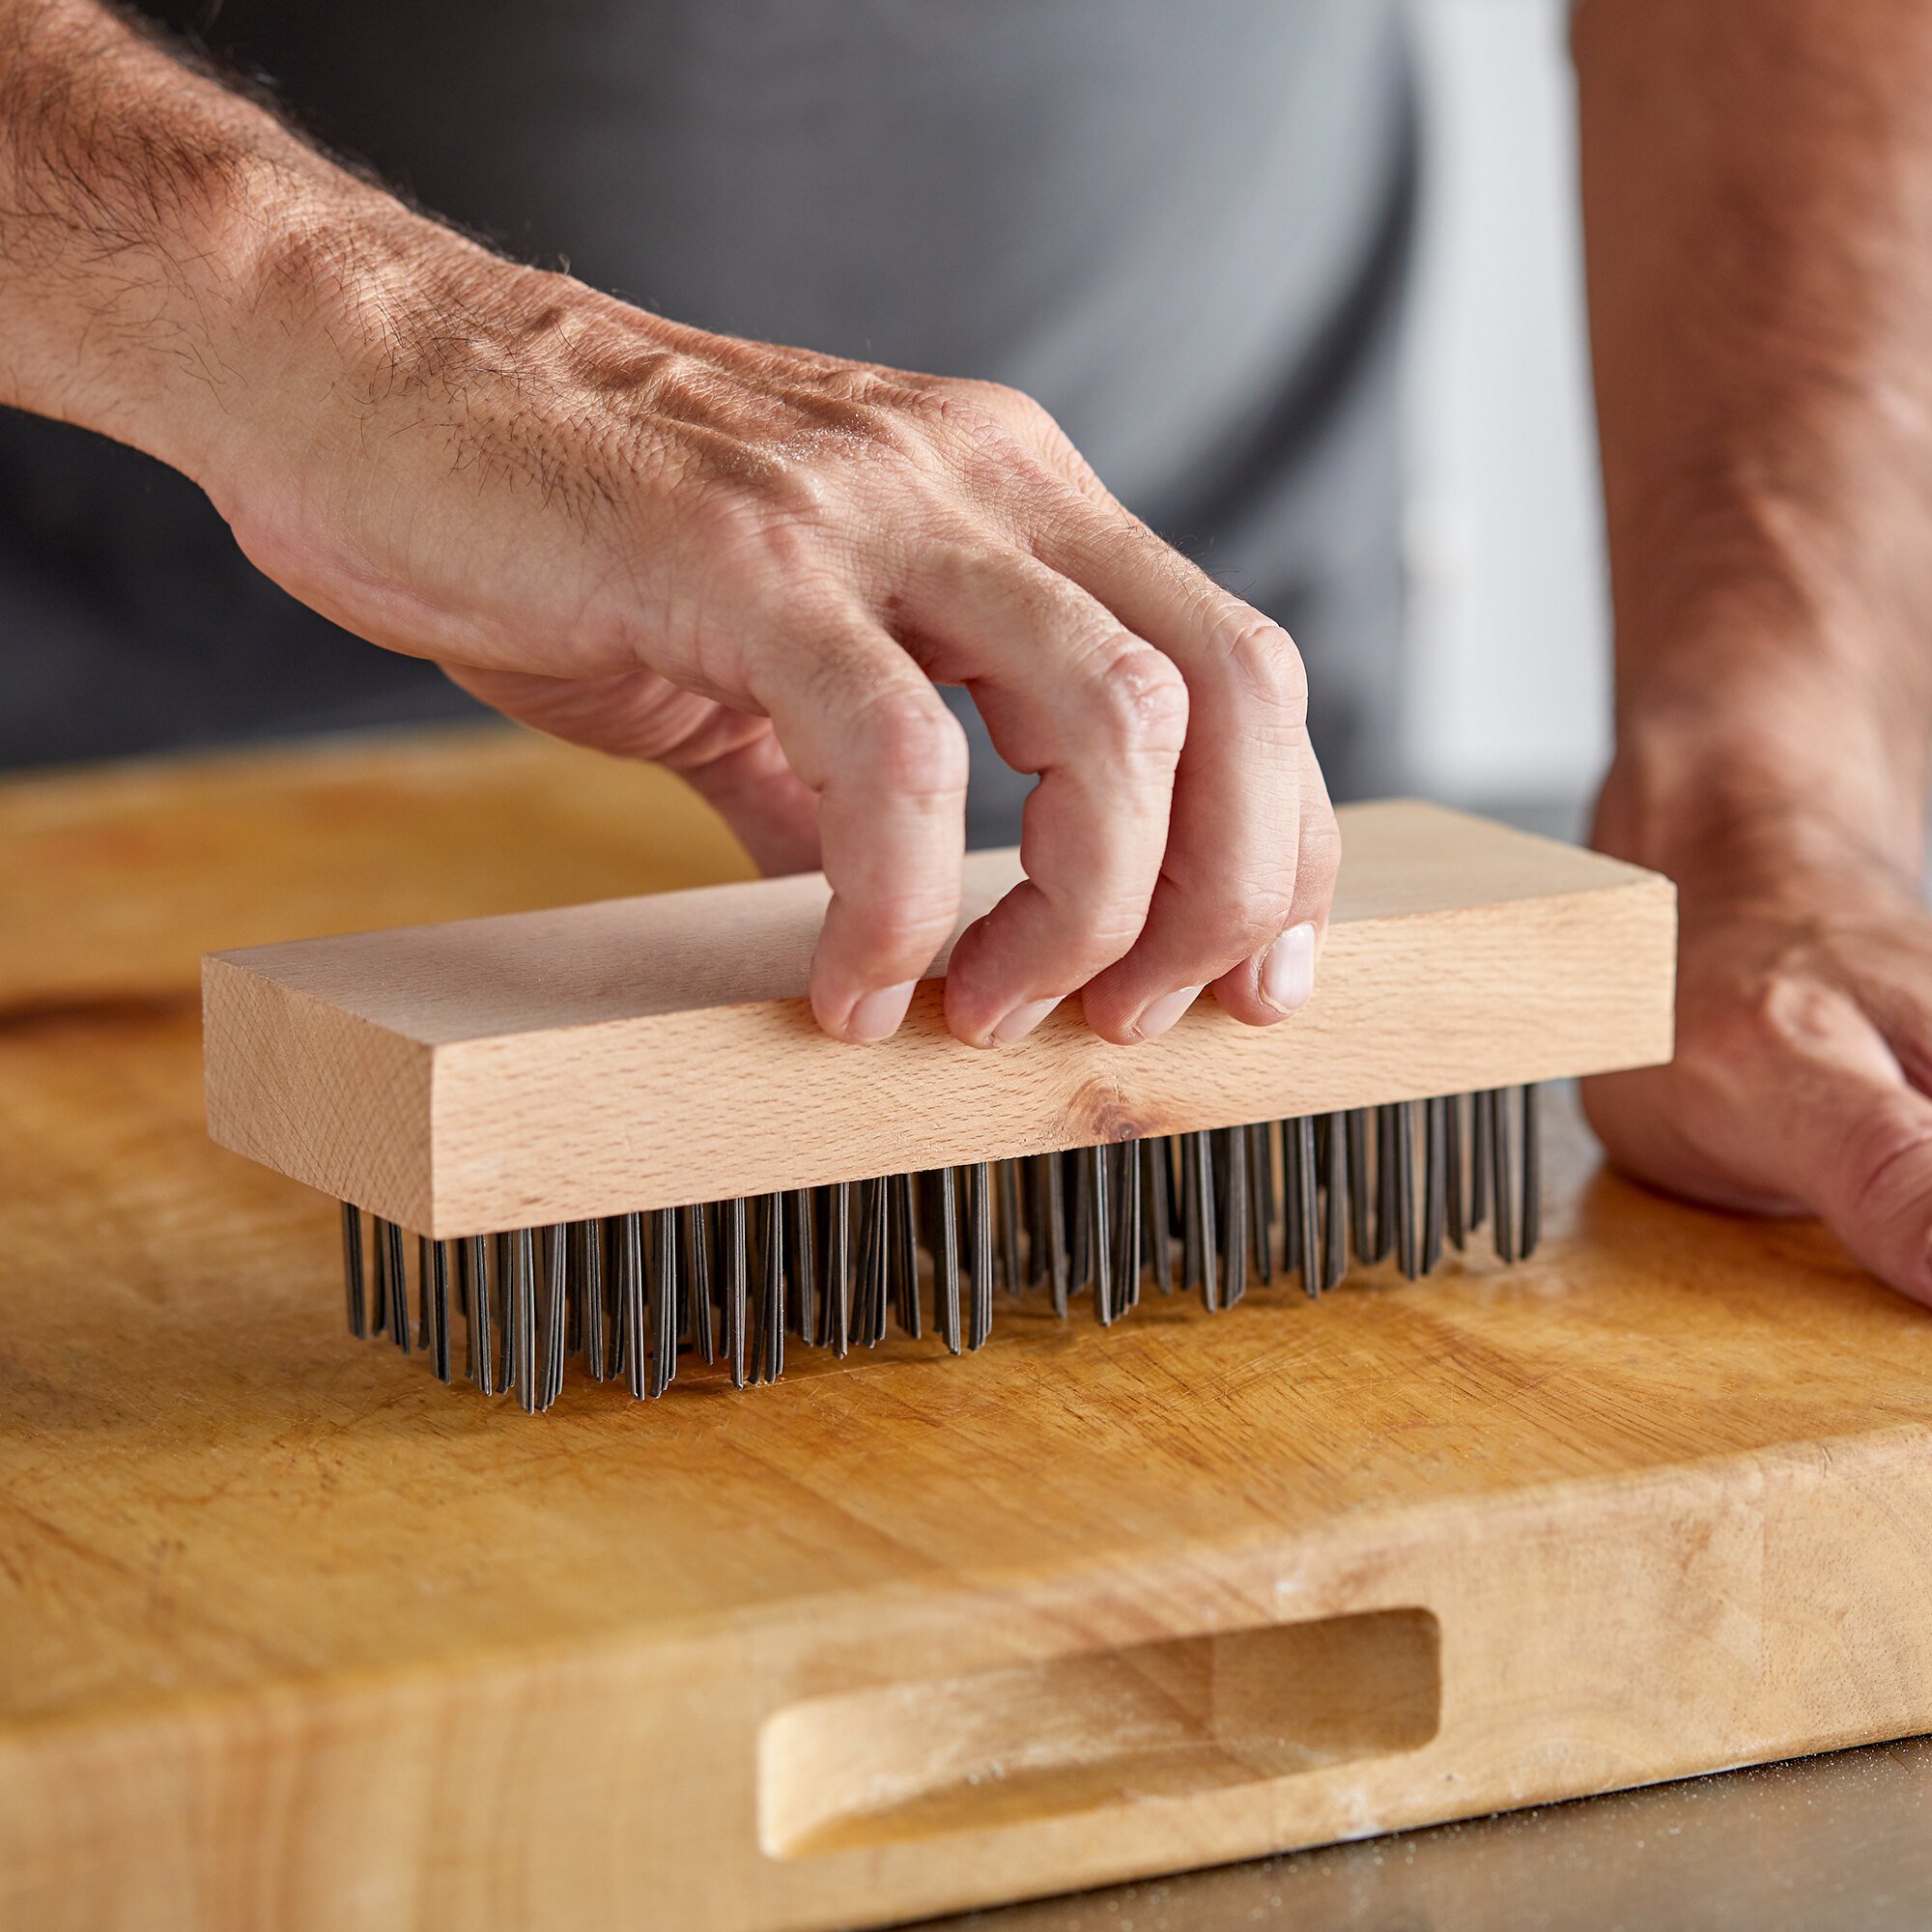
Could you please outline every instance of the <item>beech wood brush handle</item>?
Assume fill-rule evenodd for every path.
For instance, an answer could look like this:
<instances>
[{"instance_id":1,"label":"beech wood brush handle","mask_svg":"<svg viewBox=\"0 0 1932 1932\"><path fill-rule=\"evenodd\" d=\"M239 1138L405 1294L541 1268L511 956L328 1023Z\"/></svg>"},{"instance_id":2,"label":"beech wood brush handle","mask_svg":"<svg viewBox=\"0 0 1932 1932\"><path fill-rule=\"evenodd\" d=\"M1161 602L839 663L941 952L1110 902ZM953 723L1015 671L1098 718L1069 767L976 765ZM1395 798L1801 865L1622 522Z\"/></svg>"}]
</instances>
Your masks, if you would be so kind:
<instances>
[{"instance_id":1,"label":"beech wood brush handle","mask_svg":"<svg viewBox=\"0 0 1932 1932\"><path fill-rule=\"evenodd\" d=\"M975 1050L944 1031L939 981L923 984L900 1033L879 1045L854 1048L818 1032L805 998L809 963L828 895L822 875L807 875L451 923L251 948L203 962L209 1131L218 1143L423 1235L443 1238L1129 1139L1655 1064L1671 1053L1676 896L1668 880L1628 865L1420 803L1344 808L1342 878L1312 1001L1293 1018L1266 1030L1239 1025L1206 998L1160 1040L1122 1049L1089 1033L1074 1000L1015 1047ZM972 854L961 927L1020 876L1016 852Z\"/></svg>"}]
</instances>

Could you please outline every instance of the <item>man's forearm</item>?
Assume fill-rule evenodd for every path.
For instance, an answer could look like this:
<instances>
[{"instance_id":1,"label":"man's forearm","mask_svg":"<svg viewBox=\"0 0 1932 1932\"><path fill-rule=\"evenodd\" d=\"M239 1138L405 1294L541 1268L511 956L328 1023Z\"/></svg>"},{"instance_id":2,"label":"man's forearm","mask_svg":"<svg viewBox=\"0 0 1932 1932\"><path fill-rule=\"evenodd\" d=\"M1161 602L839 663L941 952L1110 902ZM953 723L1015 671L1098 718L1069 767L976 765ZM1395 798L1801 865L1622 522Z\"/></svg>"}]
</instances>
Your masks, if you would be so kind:
<instances>
[{"instance_id":1,"label":"man's forearm","mask_svg":"<svg viewBox=\"0 0 1932 1932\"><path fill-rule=\"evenodd\" d=\"M291 230L358 185L305 147L264 110L184 66L90 0L0 0L0 402L82 423L196 471L238 382L248 380L232 359L237 319L258 314Z\"/></svg>"},{"instance_id":2,"label":"man's forearm","mask_svg":"<svg viewBox=\"0 0 1932 1932\"><path fill-rule=\"evenodd\" d=\"M1914 867L1932 734L1932 360L1925 349L1932 285L1932 14L1918 0L1583 0L1576 18L1591 311L1616 621L1619 744L1625 810L1688 823L1705 811L1777 810L1799 795L1885 845L1890 862Z\"/></svg>"}]
</instances>

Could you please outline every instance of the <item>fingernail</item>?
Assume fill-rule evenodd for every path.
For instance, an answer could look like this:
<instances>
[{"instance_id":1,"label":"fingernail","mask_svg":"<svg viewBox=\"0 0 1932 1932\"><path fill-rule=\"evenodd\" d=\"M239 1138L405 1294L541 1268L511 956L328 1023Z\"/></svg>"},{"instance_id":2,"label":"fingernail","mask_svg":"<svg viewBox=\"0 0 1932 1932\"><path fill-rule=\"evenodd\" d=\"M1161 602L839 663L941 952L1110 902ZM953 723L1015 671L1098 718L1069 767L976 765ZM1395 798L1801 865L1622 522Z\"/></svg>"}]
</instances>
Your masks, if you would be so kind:
<instances>
[{"instance_id":1,"label":"fingernail","mask_svg":"<svg viewBox=\"0 0 1932 1932\"><path fill-rule=\"evenodd\" d=\"M1059 1005L1058 999L1044 999L1020 1005L1008 1013L992 1030L992 1039L999 1044L1011 1044L1025 1037L1038 1026Z\"/></svg>"},{"instance_id":2,"label":"fingernail","mask_svg":"<svg viewBox=\"0 0 1932 1932\"><path fill-rule=\"evenodd\" d=\"M1312 923L1300 923L1282 934L1264 956L1260 977L1261 997L1280 1011L1293 1012L1306 1003L1313 990L1315 959L1315 929Z\"/></svg>"},{"instance_id":3,"label":"fingernail","mask_svg":"<svg viewBox=\"0 0 1932 1932\"><path fill-rule=\"evenodd\" d=\"M1135 1029L1142 1039L1151 1039L1163 1035L1174 1026L1199 996L1203 988L1197 985L1173 992L1151 1003L1140 1017Z\"/></svg>"},{"instance_id":4,"label":"fingernail","mask_svg":"<svg viewBox=\"0 0 1932 1932\"><path fill-rule=\"evenodd\" d=\"M856 1042L871 1043L887 1038L895 1033L905 1016L917 981L908 981L877 990L861 997L852 1008L845 1026L846 1037Z\"/></svg>"}]
</instances>

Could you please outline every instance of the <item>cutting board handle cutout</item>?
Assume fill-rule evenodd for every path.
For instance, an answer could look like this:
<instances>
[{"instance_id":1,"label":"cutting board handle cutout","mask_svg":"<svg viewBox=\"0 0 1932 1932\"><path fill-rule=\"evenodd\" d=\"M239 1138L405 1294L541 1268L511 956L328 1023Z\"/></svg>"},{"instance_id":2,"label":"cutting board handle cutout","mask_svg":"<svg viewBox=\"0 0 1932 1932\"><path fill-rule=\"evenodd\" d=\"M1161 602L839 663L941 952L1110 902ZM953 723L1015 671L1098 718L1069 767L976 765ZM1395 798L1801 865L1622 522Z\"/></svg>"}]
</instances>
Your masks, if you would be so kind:
<instances>
[{"instance_id":1,"label":"cutting board handle cutout","mask_svg":"<svg viewBox=\"0 0 1932 1932\"><path fill-rule=\"evenodd\" d=\"M1154 1801L1214 1800L1231 1789L1419 1747L1436 1735L1440 1707L1439 1627L1428 1609L1406 1607L1081 1651L979 1673L909 1681L811 1697L778 1710L760 1729L757 1783L761 1846L771 1858L795 1859L1003 1827Z\"/></svg>"}]
</instances>

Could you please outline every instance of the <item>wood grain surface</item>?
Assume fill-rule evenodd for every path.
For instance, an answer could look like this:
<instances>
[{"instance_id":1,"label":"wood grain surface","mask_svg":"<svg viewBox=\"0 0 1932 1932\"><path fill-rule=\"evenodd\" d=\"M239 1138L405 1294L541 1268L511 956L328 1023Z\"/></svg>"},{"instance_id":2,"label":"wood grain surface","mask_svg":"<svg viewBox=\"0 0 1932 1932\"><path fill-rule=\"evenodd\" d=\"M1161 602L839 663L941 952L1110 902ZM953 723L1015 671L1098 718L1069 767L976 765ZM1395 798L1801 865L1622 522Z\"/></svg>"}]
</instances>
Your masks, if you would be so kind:
<instances>
[{"instance_id":1,"label":"wood grain surface","mask_svg":"<svg viewBox=\"0 0 1932 1932\"><path fill-rule=\"evenodd\" d=\"M980 1052L946 1032L940 978L927 980L897 1036L863 1050L824 1037L803 996L829 889L817 874L476 921L253 948L207 961L203 1007L210 1130L221 1144L414 1230L442 1238L966 1162L1651 1064L1669 1057L1675 932L1673 889L1656 874L1432 806L1404 802L1343 808L1344 871L1314 998L1292 1019L1268 1030L1241 1026L1206 998L1164 1038L1126 1050L1093 1036L1072 999L1018 1046ZM971 856L961 928L1021 877L1016 851Z\"/></svg>"},{"instance_id":2,"label":"wood grain surface","mask_svg":"<svg viewBox=\"0 0 1932 1932\"><path fill-rule=\"evenodd\" d=\"M739 1395L701 1376L655 1406L575 1381L547 1418L439 1387L421 1366L340 1333L332 1209L309 1191L210 1146L202 1129L197 1014L188 989L135 1003L15 1013L0 1036L0 1923L24 1928L802 1928L870 1924L1932 1727L1932 1318L1877 1289L1814 1228L1697 1214L1596 1174L1574 1134L1550 1173L1546 1249L1514 1271L1475 1257L1413 1286L1376 1271L1313 1306L1276 1291L1219 1317L1158 1301L1109 1333L1003 1307L989 1347L958 1362L904 1341ZM508 781L478 810L472 836L500 853L526 820ZM277 863L270 833L230 890Z\"/></svg>"},{"instance_id":3,"label":"wood grain surface","mask_svg":"<svg viewBox=\"0 0 1932 1932\"><path fill-rule=\"evenodd\" d=\"M194 984L206 952L378 925L464 918L751 877L753 867L721 820L680 783L658 771L576 751L520 729L484 725L330 740L259 751L0 778L0 1012L44 1003L152 996Z\"/></svg>"}]
</instances>

